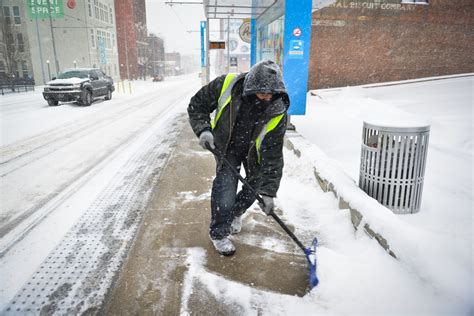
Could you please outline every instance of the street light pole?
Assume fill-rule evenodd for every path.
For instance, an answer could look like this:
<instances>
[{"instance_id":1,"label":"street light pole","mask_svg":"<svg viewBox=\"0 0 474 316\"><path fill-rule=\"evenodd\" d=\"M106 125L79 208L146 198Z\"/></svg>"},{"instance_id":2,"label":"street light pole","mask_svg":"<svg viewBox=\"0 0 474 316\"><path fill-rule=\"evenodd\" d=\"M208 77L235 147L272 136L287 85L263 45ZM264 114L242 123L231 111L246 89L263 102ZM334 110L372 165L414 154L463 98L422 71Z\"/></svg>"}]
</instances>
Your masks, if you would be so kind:
<instances>
[{"instance_id":1,"label":"street light pole","mask_svg":"<svg viewBox=\"0 0 474 316\"><path fill-rule=\"evenodd\" d=\"M48 71L49 82L50 81L51 81L50 65L50 61L48 60L46 60Z\"/></svg>"}]
</instances>

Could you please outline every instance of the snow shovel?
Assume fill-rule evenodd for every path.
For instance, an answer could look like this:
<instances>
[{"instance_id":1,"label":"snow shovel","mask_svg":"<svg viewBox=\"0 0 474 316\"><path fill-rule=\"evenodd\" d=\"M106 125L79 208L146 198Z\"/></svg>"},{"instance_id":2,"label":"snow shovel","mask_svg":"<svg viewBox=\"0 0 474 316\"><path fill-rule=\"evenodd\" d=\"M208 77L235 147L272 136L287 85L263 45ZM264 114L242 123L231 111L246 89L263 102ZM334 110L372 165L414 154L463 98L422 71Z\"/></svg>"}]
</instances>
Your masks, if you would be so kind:
<instances>
[{"instance_id":1,"label":"snow shovel","mask_svg":"<svg viewBox=\"0 0 474 316\"><path fill-rule=\"evenodd\" d=\"M309 267L309 284L311 289L317 286L319 282L316 273L316 249L318 241L315 237L310 247L306 248L300 241L279 217L272 210L269 215L273 217L273 218L292 239L305 254ZM250 191L261 204L265 205L263 198L256 191L240 174L240 172L216 149L212 149L207 142L206 145L207 149L217 156L219 160L227 164L227 165L238 178Z\"/></svg>"}]
</instances>

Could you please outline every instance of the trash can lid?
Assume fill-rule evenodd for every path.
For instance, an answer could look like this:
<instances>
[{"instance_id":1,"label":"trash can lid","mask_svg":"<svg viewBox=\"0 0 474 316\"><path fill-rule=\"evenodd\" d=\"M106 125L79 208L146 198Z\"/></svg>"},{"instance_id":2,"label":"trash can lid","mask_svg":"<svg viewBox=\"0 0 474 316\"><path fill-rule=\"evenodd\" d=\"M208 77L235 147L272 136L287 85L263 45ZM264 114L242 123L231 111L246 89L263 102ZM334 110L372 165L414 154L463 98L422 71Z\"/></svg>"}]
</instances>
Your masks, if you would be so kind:
<instances>
[{"instance_id":1,"label":"trash can lid","mask_svg":"<svg viewBox=\"0 0 474 316\"><path fill-rule=\"evenodd\" d=\"M395 116L391 113L389 117L376 117L368 118L364 120L364 127L366 127L382 131L393 132L426 132L430 130L430 124L425 119L416 118L406 115L401 115Z\"/></svg>"}]
</instances>

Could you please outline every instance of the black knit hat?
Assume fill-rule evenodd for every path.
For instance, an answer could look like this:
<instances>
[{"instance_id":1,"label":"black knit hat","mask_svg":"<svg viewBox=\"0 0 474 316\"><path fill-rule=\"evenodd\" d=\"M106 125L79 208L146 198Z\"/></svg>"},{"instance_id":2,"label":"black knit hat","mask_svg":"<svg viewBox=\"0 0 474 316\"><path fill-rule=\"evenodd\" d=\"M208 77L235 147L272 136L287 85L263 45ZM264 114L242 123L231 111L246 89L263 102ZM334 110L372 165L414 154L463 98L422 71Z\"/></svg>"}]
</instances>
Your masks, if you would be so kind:
<instances>
[{"instance_id":1,"label":"black knit hat","mask_svg":"<svg viewBox=\"0 0 474 316\"><path fill-rule=\"evenodd\" d=\"M277 94L287 93L285 85L283 81L282 74L278 65L274 62L270 60L265 60L258 63L251 68L245 77L243 94L246 96L258 93Z\"/></svg>"}]
</instances>

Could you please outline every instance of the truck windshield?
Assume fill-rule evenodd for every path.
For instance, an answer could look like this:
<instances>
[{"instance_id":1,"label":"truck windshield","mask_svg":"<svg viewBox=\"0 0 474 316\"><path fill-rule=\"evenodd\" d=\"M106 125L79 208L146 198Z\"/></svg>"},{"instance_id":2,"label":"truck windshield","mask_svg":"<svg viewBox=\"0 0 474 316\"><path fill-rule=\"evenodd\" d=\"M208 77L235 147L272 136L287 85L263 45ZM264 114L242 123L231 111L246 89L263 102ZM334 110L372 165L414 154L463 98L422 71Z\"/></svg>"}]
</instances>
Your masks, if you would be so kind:
<instances>
[{"instance_id":1,"label":"truck windshield","mask_svg":"<svg viewBox=\"0 0 474 316\"><path fill-rule=\"evenodd\" d=\"M61 73L57 76L58 79L62 79L77 78L88 78L88 71L81 70L83 71L77 70L73 70L75 71L69 71Z\"/></svg>"}]
</instances>

